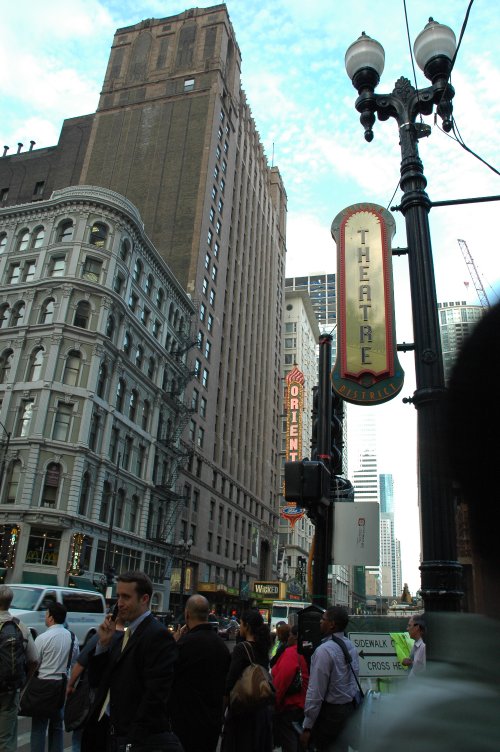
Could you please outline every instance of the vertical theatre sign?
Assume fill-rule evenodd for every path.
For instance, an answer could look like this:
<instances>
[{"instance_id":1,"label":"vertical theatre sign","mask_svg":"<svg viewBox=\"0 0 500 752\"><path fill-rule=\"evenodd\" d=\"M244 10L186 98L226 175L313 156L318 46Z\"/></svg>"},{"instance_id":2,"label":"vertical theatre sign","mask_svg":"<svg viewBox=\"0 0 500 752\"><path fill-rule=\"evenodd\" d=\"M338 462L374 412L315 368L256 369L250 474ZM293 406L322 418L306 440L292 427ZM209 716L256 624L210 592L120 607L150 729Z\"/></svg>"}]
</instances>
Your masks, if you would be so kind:
<instances>
[{"instance_id":1,"label":"vertical theatre sign","mask_svg":"<svg viewBox=\"0 0 500 752\"><path fill-rule=\"evenodd\" d=\"M287 375L285 381L285 410L287 417L286 444L285 455L286 461L300 461L302 457L302 422L304 391L304 374L295 366ZM305 515L305 511L295 502L290 502L280 508L280 516L287 519L293 529L296 522Z\"/></svg>"},{"instance_id":2,"label":"vertical theatre sign","mask_svg":"<svg viewBox=\"0 0 500 752\"><path fill-rule=\"evenodd\" d=\"M394 312L391 242L395 232L394 218L382 207L368 202L349 206L338 214L332 224L332 234L337 246L338 311L339 333L336 362L332 374L332 385L336 393L346 401L361 405L379 404L388 401L398 394L403 386L404 374L397 357Z\"/></svg>"}]
</instances>

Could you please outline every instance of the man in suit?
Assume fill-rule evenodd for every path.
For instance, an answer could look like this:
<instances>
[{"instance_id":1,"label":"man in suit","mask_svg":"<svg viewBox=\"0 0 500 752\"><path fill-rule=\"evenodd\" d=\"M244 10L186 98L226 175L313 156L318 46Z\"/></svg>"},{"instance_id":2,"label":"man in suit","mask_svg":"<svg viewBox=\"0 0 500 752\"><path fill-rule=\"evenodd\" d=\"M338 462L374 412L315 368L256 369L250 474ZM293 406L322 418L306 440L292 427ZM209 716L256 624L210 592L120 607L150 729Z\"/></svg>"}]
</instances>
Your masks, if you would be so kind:
<instances>
[{"instance_id":1,"label":"man in suit","mask_svg":"<svg viewBox=\"0 0 500 752\"><path fill-rule=\"evenodd\" d=\"M208 620L209 612L209 605L206 597L196 594L188 599L185 610L185 626L175 635L178 641L179 657L175 667L174 680L169 709L174 732L178 735L185 752L215 752L222 725L223 705L226 677L229 668L230 658L229 650Z\"/></svg>"},{"instance_id":2,"label":"man in suit","mask_svg":"<svg viewBox=\"0 0 500 752\"><path fill-rule=\"evenodd\" d=\"M172 684L177 651L175 641L166 628L152 616L150 609L152 586L150 579L142 572L128 572L117 577L117 601L119 618L128 626L122 637L115 638L116 623L109 614L98 629L99 641L89 662L89 678L91 686L96 687L96 696L93 711L88 725L89 733L83 734L82 749L95 751L104 749L108 752L182 752L182 748L176 736L170 732L167 704Z\"/></svg>"}]
</instances>

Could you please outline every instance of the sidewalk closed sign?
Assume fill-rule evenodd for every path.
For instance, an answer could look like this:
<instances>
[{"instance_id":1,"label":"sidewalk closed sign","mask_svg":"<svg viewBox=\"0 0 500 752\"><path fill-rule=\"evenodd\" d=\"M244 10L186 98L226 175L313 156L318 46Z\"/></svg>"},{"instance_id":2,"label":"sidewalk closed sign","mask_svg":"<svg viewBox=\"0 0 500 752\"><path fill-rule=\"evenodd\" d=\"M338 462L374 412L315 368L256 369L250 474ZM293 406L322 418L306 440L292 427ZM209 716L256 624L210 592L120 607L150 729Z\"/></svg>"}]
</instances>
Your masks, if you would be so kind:
<instances>
[{"instance_id":1,"label":"sidewalk closed sign","mask_svg":"<svg viewBox=\"0 0 500 752\"><path fill-rule=\"evenodd\" d=\"M392 676L402 676L407 675L407 671L401 664L398 659L394 643L389 633L367 633L349 633L348 636L355 646L357 650L359 659L360 677L372 678Z\"/></svg>"}]
</instances>

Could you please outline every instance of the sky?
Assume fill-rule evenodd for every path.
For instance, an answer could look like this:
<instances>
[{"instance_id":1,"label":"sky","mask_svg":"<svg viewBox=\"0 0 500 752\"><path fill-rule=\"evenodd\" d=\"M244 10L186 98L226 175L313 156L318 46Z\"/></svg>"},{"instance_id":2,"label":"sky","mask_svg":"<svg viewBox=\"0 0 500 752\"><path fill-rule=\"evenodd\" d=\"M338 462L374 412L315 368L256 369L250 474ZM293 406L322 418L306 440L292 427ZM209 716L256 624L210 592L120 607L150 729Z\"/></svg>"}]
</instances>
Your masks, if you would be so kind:
<instances>
[{"instance_id":1,"label":"sky","mask_svg":"<svg viewBox=\"0 0 500 752\"><path fill-rule=\"evenodd\" d=\"M389 207L401 202L398 186L400 157L396 121L375 122L373 143L366 143L354 104L357 94L345 72L344 57L347 47L364 31L383 45L387 58L378 91L389 93L401 75L414 81L403 0L271 0L228 0L227 6L242 56L242 81L268 160L280 169L288 197L286 276L336 271L336 249L329 230L333 219L345 206L366 201ZM94 112L97 104L115 29L148 18L162 18L182 12L191 5L175 0L17 0L0 0L3 32L0 50L0 143L15 152L20 141L27 150L32 139L36 148L57 144L63 118ZM500 16L496 0L474 0L451 79L455 89L454 116L463 140L481 158L500 170L500 62L496 51L500 34ZM500 208L498 202L431 209L430 219L438 301L478 302L472 280L457 240L465 240L491 303L500 295L499 237L490 220ZM416 485L416 411L401 401L415 389L413 354L399 354L406 377L401 395L376 409L379 426L379 471L393 473L395 484L396 532L402 543L403 577L414 593L419 585L418 507ZM423 120L433 127L430 137L419 142L431 201L500 195L500 177L437 127L431 115ZM451 27L459 38L470 0L406 0L411 44L431 16ZM407 261L404 256L393 259L397 342L413 342ZM397 231L393 246L406 246L403 216L395 212ZM428 82L417 66L417 86L426 87ZM215 3L200 0L192 5L207 7Z\"/></svg>"}]
</instances>

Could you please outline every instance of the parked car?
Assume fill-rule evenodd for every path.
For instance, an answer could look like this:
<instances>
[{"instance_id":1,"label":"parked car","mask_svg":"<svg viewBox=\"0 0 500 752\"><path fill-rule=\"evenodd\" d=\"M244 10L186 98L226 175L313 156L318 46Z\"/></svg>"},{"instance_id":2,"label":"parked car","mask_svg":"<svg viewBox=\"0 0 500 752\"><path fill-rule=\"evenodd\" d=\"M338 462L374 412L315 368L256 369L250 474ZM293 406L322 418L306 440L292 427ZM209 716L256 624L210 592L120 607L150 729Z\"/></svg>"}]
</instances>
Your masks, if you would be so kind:
<instances>
[{"instance_id":1,"label":"parked car","mask_svg":"<svg viewBox=\"0 0 500 752\"><path fill-rule=\"evenodd\" d=\"M218 633L221 638L228 640L232 639L236 639L239 634L239 623L234 619L228 619L226 618L219 621L218 629Z\"/></svg>"},{"instance_id":2,"label":"parked car","mask_svg":"<svg viewBox=\"0 0 500 752\"><path fill-rule=\"evenodd\" d=\"M34 638L46 630L45 613L50 602L59 602L67 608L67 624L70 630L74 632L80 646L84 645L96 632L99 626L103 622L106 611L105 599L101 593L94 591L67 587L47 586L35 584L9 584L14 596L11 606L9 610L12 615L18 617L30 630Z\"/></svg>"}]
</instances>

